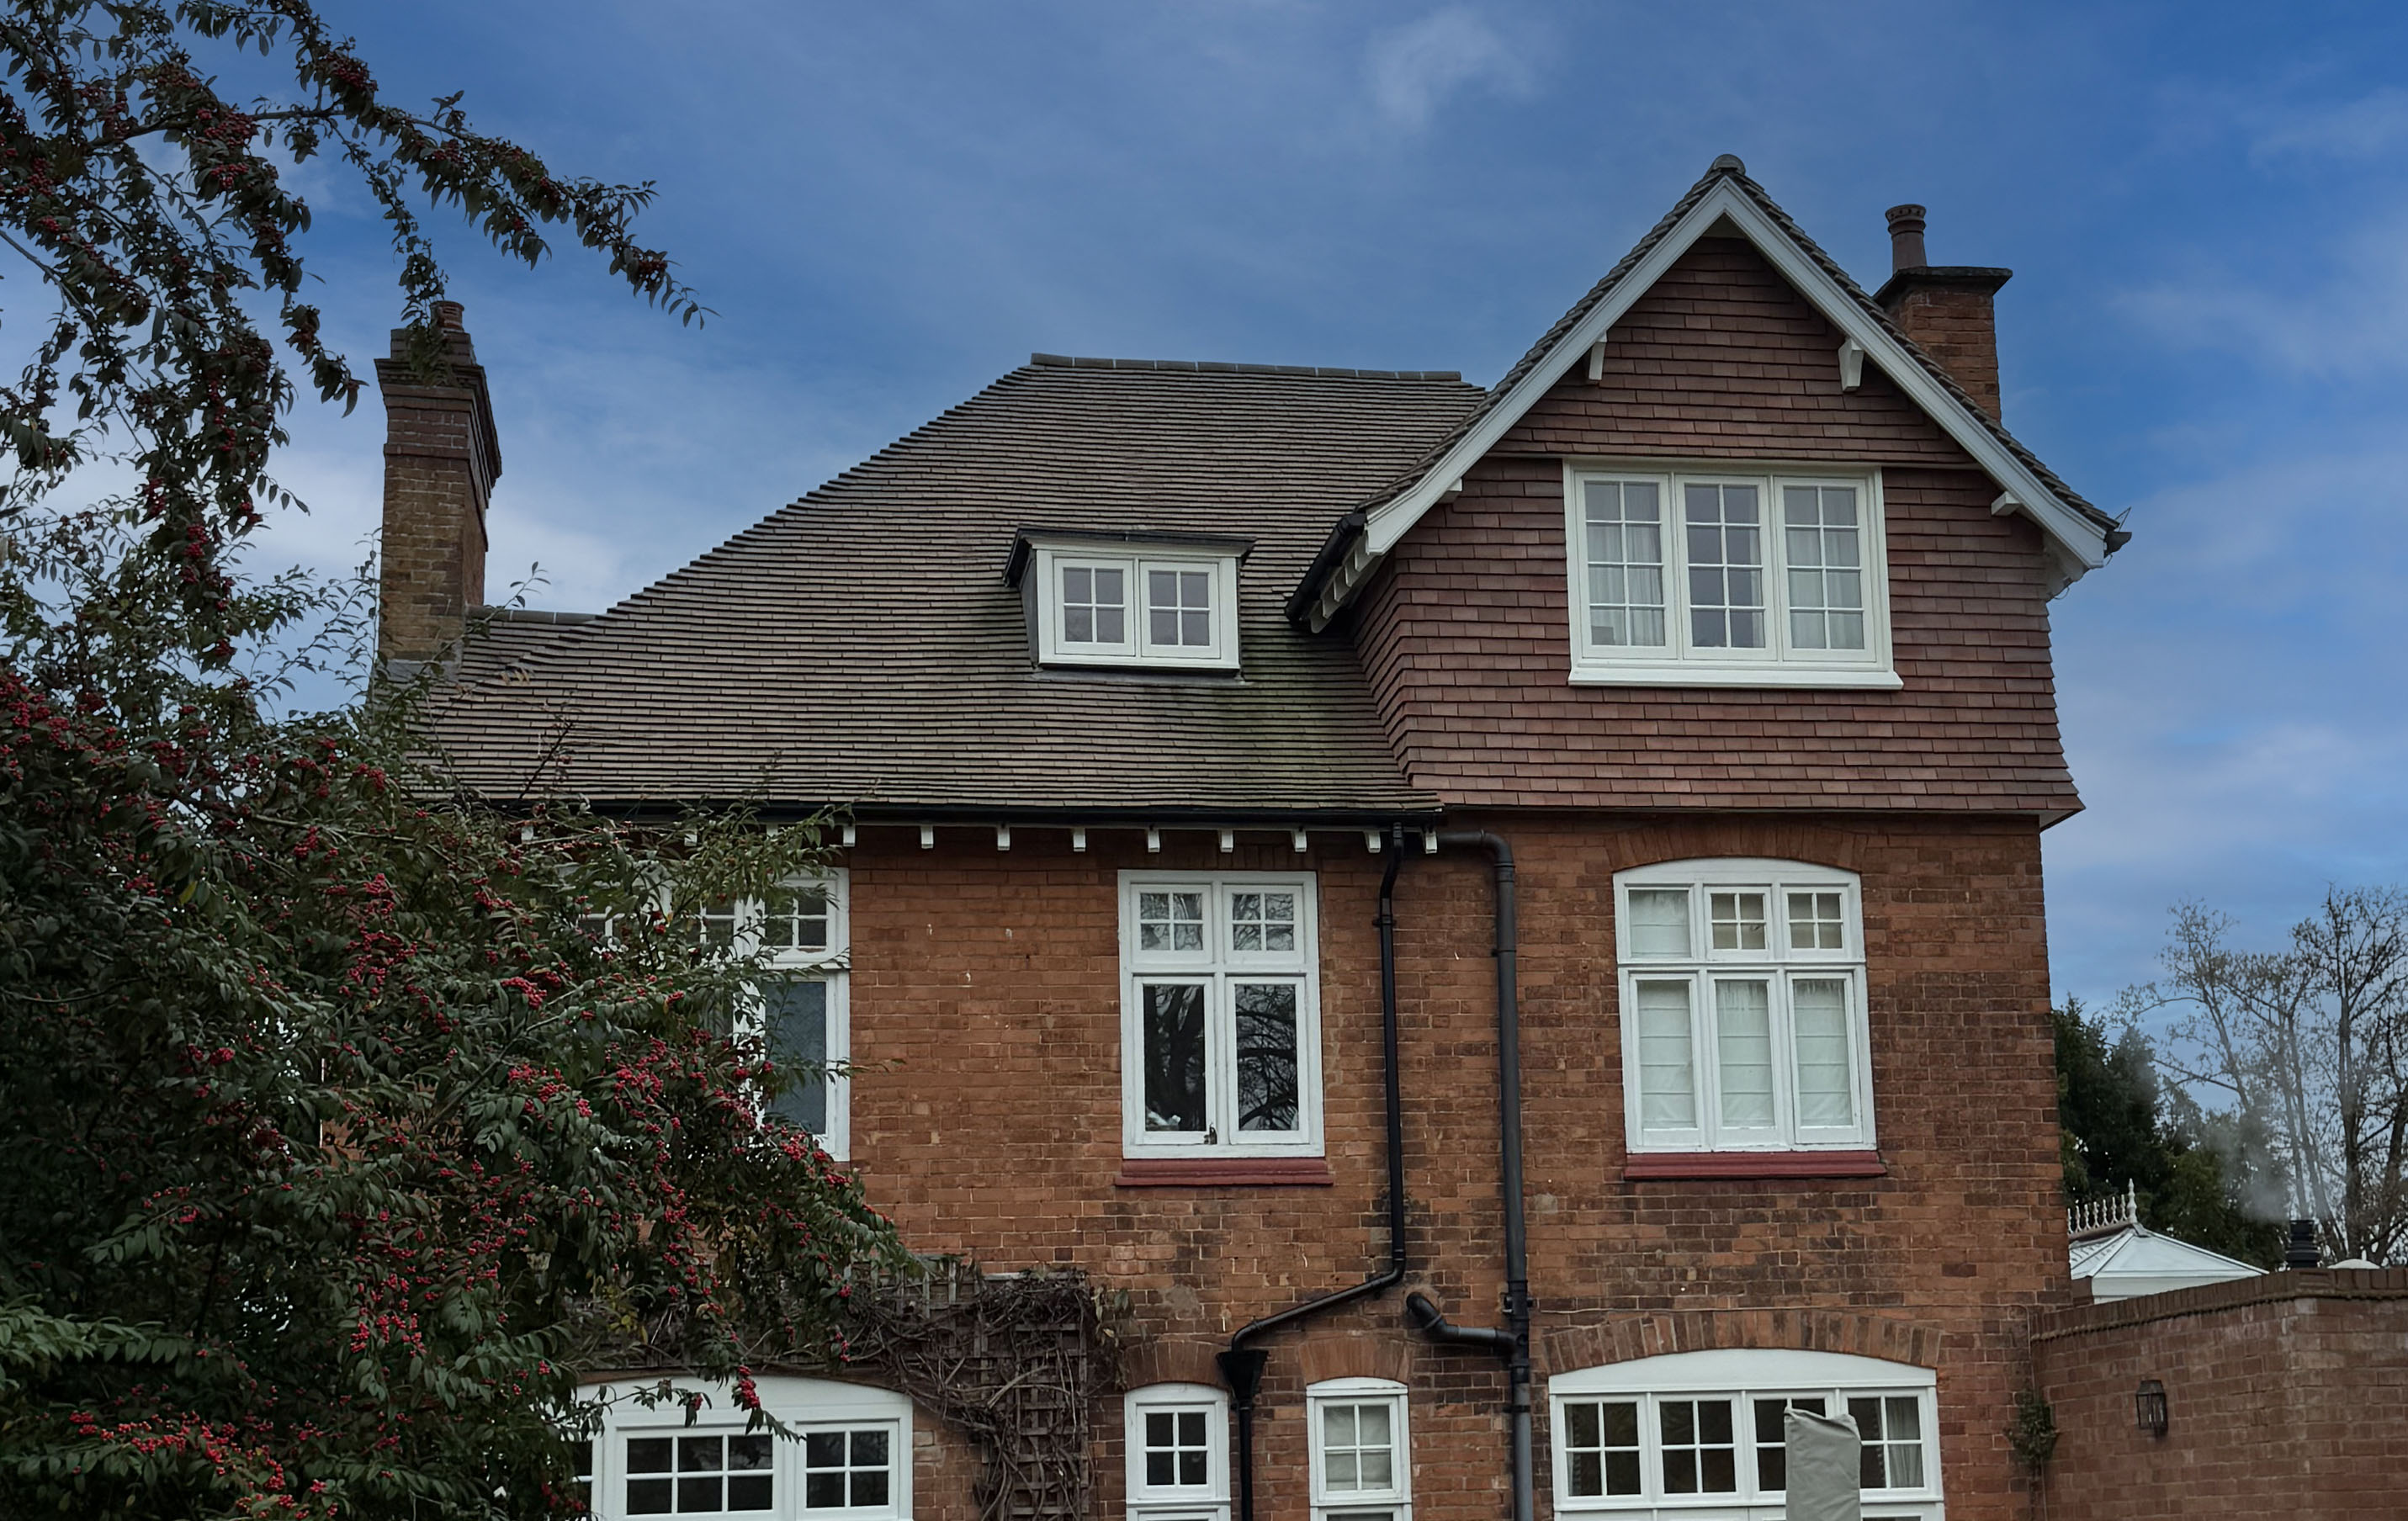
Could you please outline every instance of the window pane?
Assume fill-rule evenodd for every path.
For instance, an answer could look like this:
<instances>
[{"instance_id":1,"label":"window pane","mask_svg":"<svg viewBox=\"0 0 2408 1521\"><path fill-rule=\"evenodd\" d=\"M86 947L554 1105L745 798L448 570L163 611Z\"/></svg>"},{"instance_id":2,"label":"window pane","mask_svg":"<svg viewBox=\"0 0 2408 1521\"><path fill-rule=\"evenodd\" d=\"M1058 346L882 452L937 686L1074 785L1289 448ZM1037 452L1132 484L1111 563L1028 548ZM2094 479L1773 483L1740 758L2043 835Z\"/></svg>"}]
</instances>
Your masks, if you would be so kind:
<instances>
[{"instance_id":1,"label":"window pane","mask_svg":"<svg viewBox=\"0 0 2408 1521\"><path fill-rule=\"evenodd\" d=\"M1863 648L1861 559L1856 488L1843 486L1788 486L1784 489L1784 548L1787 559L1792 644L1799 650L1858 650Z\"/></svg>"},{"instance_id":2,"label":"window pane","mask_svg":"<svg viewBox=\"0 0 2408 1521\"><path fill-rule=\"evenodd\" d=\"M1651 481L1590 481L1584 484L1591 640L1600 646L1662 647L1666 642L1661 507L1657 484Z\"/></svg>"},{"instance_id":3,"label":"window pane","mask_svg":"<svg viewBox=\"0 0 2408 1521\"><path fill-rule=\"evenodd\" d=\"M1212 643L1211 628L1211 572L1200 570L1151 569L1146 573L1150 640L1156 645L1194 648L1208 647Z\"/></svg>"},{"instance_id":4,"label":"window pane","mask_svg":"<svg viewBox=\"0 0 2408 1521\"><path fill-rule=\"evenodd\" d=\"M824 950L829 944L829 903L824 888L775 888L765 900L762 934L764 947L774 950Z\"/></svg>"},{"instance_id":5,"label":"window pane","mask_svg":"<svg viewBox=\"0 0 2408 1521\"><path fill-rule=\"evenodd\" d=\"M768 1511L774 1509L774 1482L772 1476L765 1473L730 1476L726 1483L726 1504L729 1512L738 1513Z\"/></svg>"},{"instance_id":6,"label":"window pane","mask_svg":"<svg viewBox=\"0 0 2408 1521\"><path fill-rule=\"evenodd\" d=\"M728 1439L728 1466L731 1471L769 1470L772 1463L772 1438L764 1434Z\"/></svg>"},{"instance_id":7,"label":"window pane","mask_svg":"<svg viewBox=\"0 0 2408 1521\"><path fill-rule=\"evenodd\" d=\"M1713 948L1717 951L1759 951L1767 949L1767 895L1761 892L1715 892L1709 894Z\"/></svg>"},{"instance_id":8,"label":"window pane","mask_svg":"<svg viewBox=\"0 0 2408 1521\"><path fill-rule=\"evenodd\" d=\"M1269 952L1294 952L1297 948L1297 896L1291 892L1245 892L1231 894L1231 949L1237 951Z\"/></svg>"},{"instance_id":9,"label":"window pane","mask_svg":"<svg viewBox=\"0 0 2408 1521\"><path fill-rule=\"evenodd\" d=\"M1325 1405L1322 1427L1325 1487L1330 1491L1386 1491L1397 1487L1397 1464L1392 1429L1391 1402L1382 1401Z\"/></svg>"},{"instance_id":10,"label":"window pane","mask_svg":"<svg viewBox=\"0 0 2408 1521\"><path fill-rule=\"evenodd\" d=\"M1290 1132L1298 1128L1298 1092L1297 986L1293 983L1240 983L1235 986L1235 1015L1240 1107L1239 1126L1241 1131Z\"/></svg>"},{"instance_id":11,"label":"window pane","mask_svg":"<svg viewBox=\"0 0 2408 1521\"><path fill-rule=\"evenodd\" d=\"M1715 984L1716 1048L1721 1123L1727 1127L1754 1129L1770 1128L1775 1121L1769 983L1758 981L1717 981Z\"/></svg>"},{"instance_id":12,"label":"window pane","mask_svg":"<svg viewBox=\"0 0 2408 1521\"><path fill-rule=\"evenodd\" d=\"M683 1514L709 1514L722 1510L722 1479L715 1475L704 1478L681 1477L678 1483L678 1510Z\"/></svg>"},{"instance_id":13,"label":"window pane","mask_svg":"<svg viewBox=\"0 0 2408 1521\"><path fill-rule=\"evenodd\" d=\"M673 1447L672 1439L629 1439L626 1447L628 1471L632 1473L663 1473L670 1471Z\"/></svg>"},{"instance_id":14,"label":"window pane","mask_svg":"<svg viewBox=\"0 0 2408 1521\"><path fill-rule=\"evenodd\" d=\"M1849 1413L1858 1428L1860 1439L1860 1487L1871 1489L1888 1488L1885 1449L1882 1442L1881 1401L1878 1398L1852 1398L1847 1401Z\"/></svg>"},{"instance_id":15,"label":"window pane","mask_svg":"<svg viewBox=\"0 0 2408 1521\"><path fill-rule=\"evenodd\" d=\"M706 951L725 949L733 946L739 915L739 906L734 899L721 898L705 903L697 911L695 926L696 946Z\"/></svg>"},{"instance_id":16,"label":"window pane","mask_svg":"<svg viewBox=\"0 0 2408 1521\"><path fill-rule=\"evenodd\" d=\"M1632 942L1627 954L1634 956L1668 956L1687 957L1693 954L1689 926L1690 895L1686 889L1633 889L1629 895L1629 913Z\"/></svg>"},{"instance_id":17,"label":"window pane","mask_svg":"<svg viewBox=\"0 0 2408 1521\"><path fill-rule=\"evenodd\" d=\"M767 1055L780 1071L793 1074L787 1087L772 1101L772 1112L818 1136L828 1133L828 1079L823 1068L828 1059L827 983L814 980L769 983L762 989Z\"/></svg>"},{"instance_id":18,"label":"window pane","mask_svg":"<svg viewBox=\"0 0 2408 1521\"><path fill-rule=\"evenodd\" d=\"M1125 573L1120 568L1105 567L1065 567L1062 571L1063 639L1067 643L1120 644L1125 640Z\"/></svg>"},{"instance_id":19,"label":"window pane","mask_svg":"<svg viewBox=\"0 0 2408 1521\"><path fill-rule=\"evenodd\" d=\"M1200 951L1204 944L1204 896L1203 892L1147 891L1139 894L1140 944L1140 951Z\"/></svg>"},{"instance_id":20,"label":"window pane","mask_svg":"<svg viewBox=\"0 0 2408 1521\"><path fill-rule=\"evenodd\" d=\"M1689 1129L1697 1126L1689 982L1641 982L1637 984L1638 1033L1641 1062L1641 1107L1643 1129Z\"/></svg>"},{"instance_id":21,"label":"window pane","mask_svg":"<svg viewBox=\"0 0 2408 1521\"><path fill-rule=\"evenodd\" d=\"M1736 1493L1736 1449L1731 1401L1725 1399L1665 1399L1658 1402L1665 1492L1669 1494Z\"/></svg>"},{"instance_id":22,"label":"window pane","mask_svg":"<svg viewBox=\"0 0 2408 1521\"><path fill-rule=\"evenodd\" d=\"M673 1514L674 1481L667 1478L630 1479L626 1485L627 1511L630 1514Z\"/></svg>"},{"instance_id":23,"label":"window pane","mask_svg":"<svg viewBox=\"0 0 2408 1521\"><path fill-rule=\"evenodd\" d=\"M1840 979L1800 979L1792 983L1792 995L1799 1097L1799 1124L1804 1126L1847 1127L1855 1124L1846 982Z\"/></svg>"},{"instance_id":24,"label":"window pane","mask_svg":"<svg viewBox=\"0 0 2408 1521\"><path fill-rule=\"evenodd\" d=\"M1837 892L1792 892L1787 895L1790 948L1805 950L1844 950L1845 940L1842 904L1843 896Z\"/></svg>"},{"instance_id":25,"label":"window pane","mask_svg":"<svg viewBox=\"0 0 2408 1521\"><path fill-rule=\"evenodd\" d=\"M1763 556L1758 490L1753 485L1690 484L1684 490L1693 643L1701 648L1762 648L1765 644Z\"/></svg>"},{"instance_id":26,"label":"window pane","mask_svg":"<svg viewBox=\"0 0 2408 1521\"><path fill-rule=\"evenodd\" d=\"M1638 1404L1634 1401L1582 1401L1566 1403L1564 1441L1570 1493L1583 1497L1624 1496L1640 1494L1641 1481Z\"/></svg>"},{"instance_id":27,"label":"window pane","mask_svg":"<svg viewBox=\"0 0 2408 1521\"><path fill-rule=\"evenodd\" d=\"M1205 1081L1206 1051L1205 986L1194 983L1149 983L1142 986L1143 1074L1146 1128L1151 1131L1200 1133L1207 1128Z\"/></svg>"}]
</instances>

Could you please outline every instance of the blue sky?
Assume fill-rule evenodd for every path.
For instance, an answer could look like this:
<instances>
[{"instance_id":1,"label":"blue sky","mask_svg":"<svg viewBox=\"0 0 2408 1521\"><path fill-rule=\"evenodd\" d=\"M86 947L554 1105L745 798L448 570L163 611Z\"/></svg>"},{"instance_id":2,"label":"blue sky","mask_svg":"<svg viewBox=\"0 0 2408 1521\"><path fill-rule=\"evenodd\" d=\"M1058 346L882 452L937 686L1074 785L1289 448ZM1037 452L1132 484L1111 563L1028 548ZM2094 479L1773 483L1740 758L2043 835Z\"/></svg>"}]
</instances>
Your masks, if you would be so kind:
<instances>
[{"instance_id":1,"label":"blue sky","mask_svg":"<svg viewBox=\"0 0 2408 1521\"><path fill-rule=\"evenodd\" d=\"M493 514L495 587L541 564L538 606L604 607L1020 364L1030 351L1459 370L1489 382L1721 152L1729 151L1868 284L1886 271L1885 206L1927 203L1933 260L2014 267L1999 312L2008 423L2091 499L2129 516L2133 545L2054 608L2066 740L2090 811L2046 836L2057 985L2098 1001L2151 972L2169 903L2194 896L2235 912L2245 939L2272 942L2328 882L2408 882L2408 682L2401 661L2408 523L2408 7L2233 5L1517 5L1200 0L1188 4L681 4L324 0L397 96L466 90L474 117L575 172L661 184L645 226L719 315L696 332L641 308L573 256L530 276L452 232L444 247L495 394L507 466ZM355 563L376 521L381 419L305 410L284 474L315 511L275 525L265 559ZM364 359L394 322L393 261L356 192L312 167L330 332Z\"/></svg>"}]
</instances>

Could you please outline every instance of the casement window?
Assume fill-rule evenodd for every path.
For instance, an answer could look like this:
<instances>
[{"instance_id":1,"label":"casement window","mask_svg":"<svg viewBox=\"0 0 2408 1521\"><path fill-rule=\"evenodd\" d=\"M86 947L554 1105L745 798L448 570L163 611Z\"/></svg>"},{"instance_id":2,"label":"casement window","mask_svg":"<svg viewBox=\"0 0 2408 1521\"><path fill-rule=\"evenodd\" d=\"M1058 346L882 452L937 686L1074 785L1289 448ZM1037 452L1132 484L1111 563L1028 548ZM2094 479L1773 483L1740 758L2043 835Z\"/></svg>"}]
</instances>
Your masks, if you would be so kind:
<instances>
[{"instance_id":1,"label":"casement window","mask_svg":"<svg viewBox=\"0 0 2408 1521\"><path fill-rule=\"evenodd\" d=\"M1029 540L1024 574L1032 598L1038 657L1041 664L1158 667L1195 670L1236 669L1240 661L1235 600L1241 549L1217 541L1182 544L1175 540L1132 541Z\"/></svg>"},{"instance_id":2,"label":"casement window","mask_svg":"<svg viewBox=\"0 0 2408 1521\"><path fill-rule=\"evenodd\" d=\"M1132 1390L1125 1396L1127 1514L1131 1521L1226 1521L1229 1506L1227 1442L1229 1422L1226 1392L1205 1385L1161 1384Z\"/></svg>"},{"instance_id":3,"label":"casement window","mask_svg":"<svg viewBox=\"0 0 2408 1521\"><path fill-rule=\"evenodd\" d=\"M1715 859L1677 861L1621 872L1615 879L1620 1020L1628 1144L1631 1152L1865 1150L1874 1144L1859 883L1854 873L1795 862Z\"/></svg>"},{"instance_id":4,"label":"casement window","mask_svg":"<svg viewBox=\"0 0 2408 1521\"><path fill-rule=\"evenodd\" d=\"M1315 880L1311 874L1254 873L1185 874L1130 871L1121 877L1125 1153L1130 1156L1318 1156L1322 1151Z\"/></svg>"},{"instance_id":5,"label":"casement window","mask_svg":"<svg viewBox=\"0 0 2408 1521\"><path fill-rule=\"evenodd\" d=\"M839 1069L849 1058L847 872L839 867L818 876L791 880L760 898L724 899L703 904L694 912L694 931L698 947L760 957L764 976L736 1017L738 1029L761 1037L771 1061L783 1069L837 1069L790 1085L775 1099L774 1112L813 1133L830 1155L841 1159L849 1155L849 1077Z\"/></svg>"},{"instance_id":6,"label":"casement window","mask_svg":"<svg viewBox=\"0 0 2408 1521\"><path fill-rule=\"evenodd\" d=\"M603 1521L642 1516L727 1515L838 1521L887 1521L910 1514L910 1406L907 1398L888 1391L814 1379L766 1377L755 1380L762 1405L795 1433L791 1439L753 1428L724 1387L692 1389L701 1397L699 1416L690 1425L681 1399L646 1406L629 1391L590 1387L586 1394L605 1401L601 1434L590 1447L587 1476L593 1514Z\"/></svg>"},{"instance_id":7,"label":"casement window","mask_svg":"<svg viewBox=\"0 0 2408 1521\"><path fill-rule=\"evenodd\" d=\"M1880 475L1799 469L1573 466L1566 474L1572 682L1658 685L1799 685L1897 687L1890 653Z\"/></svg>"},{"instance_id":8,"label":"casement window","mask_svg":"<svg viewBox=\"0 0 2408 1521\"><path fill-rule=\"evenodd\" d=\"M1410 1521L1412 1468L1408 1436L1408 1406L1406 1386L1389 1380L1354 1377L1315 1384L1307 1389L1311 1466L1311 1495L1313 1521Z\"/></svg>"},{"instance_id":9,"label":"casement window","mask_svg":"<svg viewBox=\"0 0 2408 1521\"><path fill-rule=\"evenodd\" d=\"M1933 1370L1850 1355L1779 1350L1721 1350L1664 1356L1560 1374L1550 1380L1555 1511L1692 1521L1782 1521L1787 1479L1784 1416L1791 1406L1854 1419L1859 1434L1859 1479L1867 1521L1938 1521L1942 1514Z\"/></svg>"}]
</instances>

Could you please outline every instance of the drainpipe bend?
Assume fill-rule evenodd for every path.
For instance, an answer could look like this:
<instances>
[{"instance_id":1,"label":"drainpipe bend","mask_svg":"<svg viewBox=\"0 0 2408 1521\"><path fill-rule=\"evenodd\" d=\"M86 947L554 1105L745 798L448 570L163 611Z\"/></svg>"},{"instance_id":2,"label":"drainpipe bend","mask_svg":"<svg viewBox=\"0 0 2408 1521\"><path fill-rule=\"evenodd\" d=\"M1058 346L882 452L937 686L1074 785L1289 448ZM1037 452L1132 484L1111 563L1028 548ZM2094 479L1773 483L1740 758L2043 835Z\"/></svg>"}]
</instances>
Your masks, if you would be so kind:
<instances>
[{"instance_id":1,"label":"drainpipe bend","mask_svg":"<svg viewBox=\"0 0 2408 1521\"><path fill-rule=\"evenodd\" d=\"M1389 830L1387 858L1380 887L1375 926L1378 932L1383 1033L1388 1239L1387 1264L1356 1284L1312 1299L1239 1327L1215 1360L1233 1395L1237 1431L1238 1521L1255 1521L1253 1450L1253 1416L1268 1353L1251 1344L1281 1327L1328 1313L1354 1301L1381 1294L1403 1281L1407 1269L1406 1224L1399 1040L1395 948L1394 886L1404 859L1404 829L1398 825Z\"/></svg>"}]
</instances>

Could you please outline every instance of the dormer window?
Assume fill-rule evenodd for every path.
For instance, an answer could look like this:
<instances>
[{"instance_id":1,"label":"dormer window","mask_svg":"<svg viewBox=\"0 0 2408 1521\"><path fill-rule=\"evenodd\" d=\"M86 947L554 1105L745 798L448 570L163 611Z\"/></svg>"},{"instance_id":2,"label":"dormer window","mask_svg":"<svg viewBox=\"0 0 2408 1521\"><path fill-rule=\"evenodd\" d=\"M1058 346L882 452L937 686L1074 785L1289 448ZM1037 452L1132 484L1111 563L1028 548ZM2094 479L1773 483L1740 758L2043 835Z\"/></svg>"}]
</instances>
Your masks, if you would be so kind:
<instances>
[{"instance_id":1,"label":"dormer window","mask_svg":"<svg viewBox=\"0 0 2408 1521\"><path fill-rule=\"evenodd\" d=\"M1728 465L1670 467L1653 461L1641 466L1575 466L1567 474L1572 682L1599 684L1898 687L1890 658L1880 475Z\"/></svg>"},{"instance_id":2,"label":"dormer window","mask_svg":"<svg viewBox=\"0 0 2408 1521\"><path fill-rule=\"evenodd\" d=\"M1243 541L1131 533L1119 537L1027 532L1017 541L1006 579L1022 587L1029 601L1035 647L1039 664L1234 671L1240 663L1235 611L1239 565L1250 544Z\"/></svg>"}]
</instances>

